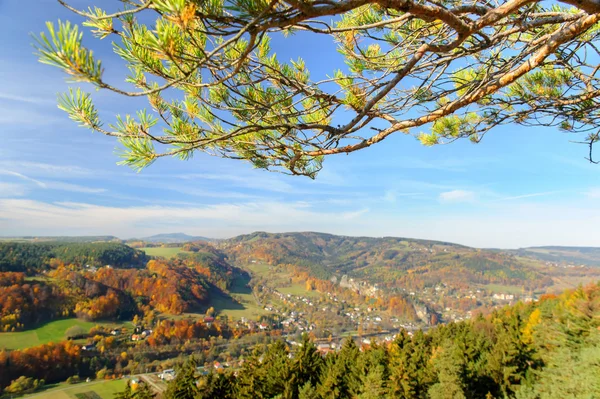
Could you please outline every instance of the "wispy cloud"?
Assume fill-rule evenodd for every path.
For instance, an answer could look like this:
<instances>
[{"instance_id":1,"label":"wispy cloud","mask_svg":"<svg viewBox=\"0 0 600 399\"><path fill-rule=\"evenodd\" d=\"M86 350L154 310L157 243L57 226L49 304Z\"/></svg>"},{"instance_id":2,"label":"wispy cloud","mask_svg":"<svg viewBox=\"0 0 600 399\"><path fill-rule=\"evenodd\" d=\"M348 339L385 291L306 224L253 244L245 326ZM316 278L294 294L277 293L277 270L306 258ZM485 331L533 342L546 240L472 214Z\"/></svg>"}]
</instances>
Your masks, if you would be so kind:
<instances>
[{"instance_id":1,"label":"wispy cloud","mask_svg":"<svg viewBox=\"0 0 600 399\"><path fill-rule=\"evenodd\" d=\"M454 190L440 193L439 198L440 202L446 203L465 202L472 202L475 200L476 196L473 191L462 190Z\"/></svg>"},{"instance_id":2,"label":"wispy cloud","mask_svg":"<svg viewBox=\"0 0 600 399\"><path fill-rule=\"evenodd\" d=\"M85 234L106 233L130 236L159 231L165 228L174 228L219 236L233 235L254 230L286 231L302 229L328 231L337 230L342 226L355 223L355 219L360 218L368 209L344 212L327 212L314 210L305 203L259 202L197 206L133 206L127 207L103 206L86 203L48 203L24 199L0 199L0 231L9 235L34 233L39 234Z\"/></svg>"},{"instance_id":3,"label":"wispy cloud","mask_svg":"<svg viewBox=\"0 0 600 399\"><path fill-rule=\"evenodd\" d=\"M0 182L0 197L11 198L16 197L20 197L26 195L29 191L26 186L20 184Z\"/></svg>"},{"instance_id":4,"label":"wispy cloud","mask_svg":"<svg viewBox=\"0 0 600 399\"><path fill-rule=\"evenodd\" d=\"M14 176L22 180L27 182L32 183L39 188L43 189L64 191L86 193L102 193L108 191L103 188L97 188L91 187L59 181L41 181L37 179L32 178L21 173L8 170L0 170L0 175Z\"/></svg>"},{"instance_id":5,"label":"wispy cloud","mask_svg":"<svg viewBox=\"0 0 600 399\"><path fill-rule=\"evenodd\" d=\"M382 160L369 162L367 166L376 167L390 167L406 169L439 170L449 172L467 172L471 166L489 164L496 162L498 161L492 157L478 158L474 157L464 158L452 158L426 159L409 156L404 156L391 160Z\"/></svg>"},{"instance_id":6,"label":"wispy cloud","mask_svg":"<svg viewBox=\"0 0 600 399\"><path fill-rule=\"evenodd\" d=\"M13 129L27 127L38 127L42 126L46 127L53 124L68 122L68 120L57 117L55 113L49 112L45 110L29 107L25 107L21 104L13 104L9 106L3 105L0 108L0 125L4 125L3 130L8 126L13 127Z\"/></svg>"},{"instance_id":7,"label":"wispy cloud","mask_svg":"<svg viewBox=\"0 0 600 399\"><path fill-rule=\"evenodd\" d=\"M396 190L386 190L382 198L382 200L387 202L394 203L398 200L399 197L412 197L420 195L424 194L423 193L417 192L408 192L410 193L403 192L399 192Z\"/></svg>"},{"instance_id":8,"label":"wispy cloud","mask_svg":"<svg viewBox=\"0 0 600 399\"><path fill-rule=\"evenodd\" d=\"M96 176L103 173L102 172L74 165L63 165L38 162L20 161L0 161L0 169L16 171L20 173L41 177L89 177Z\"/></svg>"},{"instance_id":9,"label":"wispy cloud","mask_svg":"<svg viewBox=\"0 0 600 399\"><path fill-rule=\"evenodd\" d=\"M123 238L147 235L167 231L177 231L215 237L229 237L258 230L274 232L297 231L320 231L348 235L409 237L440 240L482 247L518 247L536 245L573 245L600 246L600 239L596 233L600 220L600 213L591 203L586 207L536 204L497 204L495 212L475 212L471 210L460 213L439 212L399 213L392 214L376 209L361 208L342 211L324 211L305 202L278 202L274 201L198 206L170 205L105 206L86 203L58 202L53 203L14 198L0 200L0 235L71 235L114 234Z\"/></svg>"},{"instance_id":10,"label":"wispy cloud","mask_svg":"<svg viewBox=\"0 0 600 399\"><path fill-rule=\"evenodd\" d=\"M353 220L359 218L363 215L369 212L370 210L369 208L366 208L355 211L342 213L341 217L345 220Z\"/></svg>"},{"instance_id":11,"label":"wispy cloud","mask_svg":"<svg viewBox=\"0 0 600 399\"><path fill-rule=\"evenodd\" d=\"M194 174L183 174L175 175L176 178L186 180L209 180L219 182L227 182L239 187L243 187L253 189L281 192L288 192L294 189L293 186L276 178L274 175L268 175L264 177L254 174L252 176L244 175L205 173L196 173Z\"/></svg>"},{"instance_id":12,"label":"wispy cloud","mask_svg":"<svg viewBox=\"0 0 600 399\"><path fill-rule=\"evenodd\" d=\"M57 101L48 100L50 99L40 98L40 96L25 96L13 94L12 93L0 92L0 100L7 100L13 102L19 102L32 104L45 105L55 105Z\"/></svg>"},{"instance_id":13,"label":"wispy cloud","mask_svg":"<svg viewBox=\"0 0 600 399\"><path fill-rule=\"evenodd\" d=\"M532 193L514 196L511 196L500 198L494 201L509 201L528 198L537 197L548 196L554 194L559 193L559 191L547 191L549 192L544 192Z\"/></svg>"},{"instance_id":14,"label":"wispy cloud","mask_svg":"<svg viewBox=\"0 0 600 399\"><path fill-rule=\"evenodd\" d=\"M47 188L46 184L38 180L29 177L20 173L8 170L0 170L0 174L11 176L14 176L26 181L31 182L42 188Z\"/></svg>"},{"instance_id":15,"label":"wispy cloud","mask_svg":"<svg viewBox=\"0 0 600 399\"><path fill-rule=\"evenodd\" d=\"M592 188L586 192L586 195L587 197L595 199L600 198L600 187L596 188Z\"/></svg>"},{"instance_id":16,"label":"wispy cloud","mask_svg":"<svg viewBox=\"0 0 600 399\"><path fill-rule=\"evenodd\" d=\"M55 181L50 181L45 184L48 189L65 191L74 192L95 194L100 193L104 193L108 191L107 189L103 188L98 188L68 183Z\"/></svg>"}]
</instances>

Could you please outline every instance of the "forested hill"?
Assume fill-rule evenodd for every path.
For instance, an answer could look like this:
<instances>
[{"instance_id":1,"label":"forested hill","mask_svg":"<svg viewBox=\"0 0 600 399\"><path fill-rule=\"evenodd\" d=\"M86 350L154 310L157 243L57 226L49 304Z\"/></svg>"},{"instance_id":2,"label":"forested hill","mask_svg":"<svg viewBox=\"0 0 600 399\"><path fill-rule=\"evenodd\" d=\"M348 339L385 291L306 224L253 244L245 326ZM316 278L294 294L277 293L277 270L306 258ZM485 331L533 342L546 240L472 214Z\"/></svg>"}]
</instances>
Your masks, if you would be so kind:
<instances>
[{"instance_id":1,"label":"forested hill","mask_svg":"<svg viewBox=\"0 0 600 399\"><path fill-rule=\"evenodd\" d=\"M333 275L337 273L354 273L381 268L398 271L406 271L425 266L434 270L454 265L481 272L502 270L511 275L509 269L514 268L524 270L529 268L520 262L512 253L477 249L447 242L391 237L376 238L370 237L352 237L310 232L273 234L261 232L239 236L223 242L221 246L231 257L242 261L259 260L273 264L286 263L295 263L320 268L323 273Z\"/></svg>"},{"instance_id":2,"label":"forested hill","mask_svg":"<svg viewBox=\"0 0 600 399\"><path fill-rule=\"evenodd\" d=\"M255 232L247 235L243 235L224 241L221 245L232 257L244 260L252 258L266 261L270 263L285 263L320 264L330 273L337 271L344 272L375 264L395 264L399 265L409 261L410 254L416 252L426 252L431 250L467 252L474 251L466 246L445 242L404 238L386 237L381 238L341 236L316 232L276 233Z\"/></svg>"},{"instance_id":3,"label":"forested hill","mask_svg":"<svg viewBox=\"0 0 600 399\"><path fill-rule=\"evenodd\" d=\"M600 248L596 247L577 247L555 246L544 246L540 247L535 247L523 248L509 252L514 253L520 256L524 256L538 259L545 262L564 263L576 265L586 265L600 267Z\"/></svg>"},{"instance_id":4,"label":"forested hill","mask_svg":"<svg viewBox=\"0 0 600 399\"><path fill-rule=\"evenodd\" d=\"M448 242L400 237L363 237L343 236L324 233L310 232L276 233L255 232L250 234L242 235L223 241L221 246L232 250L234 255L243 256L255 251L264 252L264 256L275 262L292 258L321 262L336 266L346 263L351 260L359 266L364 262L373 263L378 259L385 260L406 261L406 252L453 252L459 254L475 254L486 257L500 256L505 257L517 256L526 257L543 261L593 266L600 266L600 247L546 246L522 248L516 250L506 249L479 249Z\"/></svg>"},{"instance_id":5,"label":"forested hill","mask_svg":"<svg viewBox=\"0 0 600 399\"><path fill-rule=\"evenodd\" d=\"M124 268L144 266L148 259L144 252L119 243L107 242L92 243L72 242L45 242L41 243L21 242L0 242L0 271L37 272L45 268L54 260L59 260L67 264L102 266L109 265Z\"/></svg>"},{"instance_id":6,"label":"forested hill","mask_svg":"<svg viewBox=\"0 0 600 399\"><path fill-rule=\"evenodd\" d=\"M555 286L559 289L598 278L599 268L568 268L568 264L549 263L536 256L515 251L478 249L446 242L392 237L373 238L369 237L352 237L310 232L276 234L257 232L222 241L218 245L233 260L240 262L265 262L272 265L287 264L303 267L313 276L322 279L340 278L345 275L369 284L376 284L380 288L406 292L442 284L447 287L469 291L475 288L512 287L511 291L544 293L549 287ZM591 265L600 264L600 255L589 250L587 263Z\"/></svg>"}]
</instances>

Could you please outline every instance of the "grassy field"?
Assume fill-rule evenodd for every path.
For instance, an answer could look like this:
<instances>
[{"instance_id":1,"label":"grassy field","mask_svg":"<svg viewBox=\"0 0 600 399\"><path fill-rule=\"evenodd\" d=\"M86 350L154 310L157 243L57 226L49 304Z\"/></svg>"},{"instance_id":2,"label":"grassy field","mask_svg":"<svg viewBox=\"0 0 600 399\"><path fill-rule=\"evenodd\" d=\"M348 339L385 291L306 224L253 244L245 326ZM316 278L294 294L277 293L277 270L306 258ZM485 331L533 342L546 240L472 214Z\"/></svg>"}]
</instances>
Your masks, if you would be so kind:
<instances>
[{"instance_id":1,"label":"grassy field","mask_svg":"<svg viewBox=\"0 0 600 399\"><path fill-rule=\"evenodd\" d=\"M80 326L87 330L99 324L111 326L122 325L118 323L107 323L89 322L73 318L53 321L45 324L35 329L19 332L0 333L0 349L21 349L40 345L51 342L58 342L64 340L65 331L72 326Z\"/></svg>"},{"instance_id":2,"label":"grassy field","mask_svg":"<svg viewBox=\"0 0 600 399\"><path fill-rule=\"evenodd\" d=\"M288 294L300 296L314 297L318 297L320 294L314 291L307 291L304 285L300 283L290 283L290 277L289 273L278 270L266 264L258 263L253 263L246 266L246 268L252 272L255 276L267 279L269 285L276 289L283 294Z\"/></svg>"},{"instance_id":3,"label":"grassy field","mask_svg":"<svg viewBox=\"0 0 600 399\"><path fill-rule=\"evenodd\" d=\"M292 285L277 288L278 291L284 294L289 294L298 296L313 297L318 297L321 295L315 291L307 291L304 285L297 283L290 284Z\"/></svg>"},{"instance_id":4,"label":"grassy field","mask_svg":"<svg viewBox=\"0 0 600 399\"><path fill-rule=\"evenodd\" d=\"M140 248L140 250L144 251L147 255L152 256L168 258L175 258L178 253L184 252L181 247L164 248L160 247L146 247L144 248Z\"/></svg>"},{"instance_id":5,"label":"grassy field","mask_svg":"<svg viewBox=\"0 0 600 399\"><path fill-rule=\"evenodd\" d=\"M234 280L230 289L231 297L217 293L211 296L211 304L219 314L227 315L230 318L237 320L243 317L254 319L269 312L257 304L251 289L248 285L249 280L238 278ZM237 299L234 302L233 298Z\"/></svg>"},{"instance_id":6,"label":"grassy field","mask_svg":"<svg viewBox=\"0 0 600 399\"><path fill-rule=\"evenodd\" d=\"M127 379L120 379L118 380L94 381L87 383L83 382L75 385L59 384L54 388L49 389L45 391L24 396L21 398L32 399L79 399L77 394L94 393L103 399L113 399L115 394L124 390L126 385Z\"/></svg>"},{"instance_id":7,"label":"grassy field","mask_svg":"<svg viewBox=\"0 0 600 399\"><path fill-rule=\"evenodd\" d=\"M522 287L496 284L489 284L481 286L485 289L496 293L520 294L524 293Z\"/></svg>"}]
</instances>

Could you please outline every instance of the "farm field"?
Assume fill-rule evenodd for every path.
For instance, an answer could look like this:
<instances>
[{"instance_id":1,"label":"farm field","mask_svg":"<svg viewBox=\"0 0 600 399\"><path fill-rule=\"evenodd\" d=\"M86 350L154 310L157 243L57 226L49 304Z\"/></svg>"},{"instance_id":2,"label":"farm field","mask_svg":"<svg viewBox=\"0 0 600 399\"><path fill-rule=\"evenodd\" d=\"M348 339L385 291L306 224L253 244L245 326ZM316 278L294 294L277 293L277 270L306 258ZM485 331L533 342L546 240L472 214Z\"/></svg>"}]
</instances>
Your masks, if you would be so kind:
<instances>
[{"instance_id":1,"label":"farm field","mask_svg":"<svg viewBox=\"0 0 600 399\"><path fill-rule=\"evenodd\" d=\"M145 247L139 249L143 251L148 255L152 256L168 258L175 258L179 253L184 252L181 247Z\"/></svg>"},{"instance_id":2,"label":"farm field","mask_svg":"<svg viewBox=\"0 0 600 399\"><path fill-rule=\"evenodd\" d=\"M21 349L40 345L51 342L58 342L64 340L65 331L72 326L80 326L87 330L97 325L118 326L122 323L103 323L83 321L75 318L52 321L47 323L35 329L18 332L12 332L0 333L0 349Z\"/></svg>"},{"instance_id":3,"label":"farm field","mask_svg":"<svg viewBox=\"0 0 600 399\"><path fill-rule=\"evenodd\" d=\"M120 379L116 380L94 381L87 383L83 382L75 385L64 384L59 384L54 388L49 389L45 391L23 396L22 399L99 399L113 399L115 394L124 390L126 385L127 379Z\"/></svg>"}]
</instances>

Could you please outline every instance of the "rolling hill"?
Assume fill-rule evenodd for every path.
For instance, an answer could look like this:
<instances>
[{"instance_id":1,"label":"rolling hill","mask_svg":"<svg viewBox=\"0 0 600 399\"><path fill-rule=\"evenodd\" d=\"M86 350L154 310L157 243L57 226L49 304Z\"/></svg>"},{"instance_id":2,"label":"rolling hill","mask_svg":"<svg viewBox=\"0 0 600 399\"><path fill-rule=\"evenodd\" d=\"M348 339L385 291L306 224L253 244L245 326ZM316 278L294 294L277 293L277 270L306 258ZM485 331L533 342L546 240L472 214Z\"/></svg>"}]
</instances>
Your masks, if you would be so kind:
<instances>
[{"instance_id":1,"label":"rolling hill","mask_svg":"<svg viewBox=\"0 0 600 399\"><path fill-rule=\"evenodd\" d=\"M271 264L291 264L306 268L313 276L323 279L340 278L344 275L393 290L432 287L442 283L457 289L472 289L476 287L492 285L511 286L528 291L543 291L561 281L568 285L590 276L597 278L600 270L587 268L571 269L546 264L542 256L556 256L578 255L581 260L585 253L587 265L600 265L600 253L592 249L576 252L569 252L570 248L556 249L529 249L521 251L476 249L453 243L396 237L352 237L310 232L273 234L262 231L222 241L218 245L233 260L240 262L262 261Z\"/></svg>"},{"instance_id":2,"label":"rolling hill","mask_svg":"<svg viewBox=\"0 0 600 399\"><path fill-rule=\"evenodd\" d=\"M543 246L541 247L534 247L524 248L513 251L516 255L529 257L541 260L541 261L565 264L582 265L600 267L600 248L596 247L578 247L556 246Z\"/></svg>"}]
</instances>

